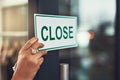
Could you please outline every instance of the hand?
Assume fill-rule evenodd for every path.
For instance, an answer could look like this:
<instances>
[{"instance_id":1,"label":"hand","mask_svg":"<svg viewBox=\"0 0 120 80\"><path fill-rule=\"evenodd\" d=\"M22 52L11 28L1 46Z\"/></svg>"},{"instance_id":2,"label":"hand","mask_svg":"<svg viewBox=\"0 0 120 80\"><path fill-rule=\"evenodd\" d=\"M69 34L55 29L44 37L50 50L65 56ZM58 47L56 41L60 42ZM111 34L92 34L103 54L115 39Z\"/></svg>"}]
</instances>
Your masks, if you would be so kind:
<instances>
[{"instance_id":1,"label":"hand","mask_svg":"<svg viewBox=\"0 0 120 80\"><path fill-rule=\"evenodd\" d=\"M28 41L26 43L21 49L19 52L18 59L17 64L16 62L17 65L15 71L13 75L12 80L33 80L33 79L37 72L40 67L41 64L43 63L44 59L42 56L48 53L46 52L48 51L41 51L34 54L32 53L32 49L36 49L37 51L38 48L42 48L44 45L42 43L38 43L38 39L37 38L33 38Z\"/></svg>"}]
</instances>

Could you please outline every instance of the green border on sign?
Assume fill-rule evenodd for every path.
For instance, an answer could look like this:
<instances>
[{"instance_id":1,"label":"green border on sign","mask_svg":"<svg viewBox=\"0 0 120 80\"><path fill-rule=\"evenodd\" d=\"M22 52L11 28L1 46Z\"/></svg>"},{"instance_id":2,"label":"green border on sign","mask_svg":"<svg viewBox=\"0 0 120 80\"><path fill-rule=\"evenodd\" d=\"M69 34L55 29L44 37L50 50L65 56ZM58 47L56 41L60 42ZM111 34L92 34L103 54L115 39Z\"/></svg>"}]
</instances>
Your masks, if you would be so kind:
<instances>
[{"instance_id":1,"label":"green border on sign","mask_svg":"<svg viewBox=\"0 0 120 80\"><path fill-rule=\"evenodd\" d=\"M49 17L60 18L68 18L75 19L76 18L77 20L77 17L73 16L68 16L58 15L54 15L42 14L34 14L35 18L37 16L45 17Z\"/></svg>"},{"instance_id":2,"label":"green border on sign","mask_svg":"<svg viewBox=\"0 0 120 80\"><path fill-rule=\"evenodd\" d=\"M37 24L36 26L37 22L36 24L36 18L37 16L44 17L50 17L59 18L63 18L76 19L77 21L77 17L73 16L66 16L58 15L54 15L40 14L34 14L34 24L35 28L34 26L35 32L35 36L37 37L38 36L37 31ZM54 50L68 48L77 47L79 45L77 44L72 44L70 45L62 46L49 48L44 48L42 49L42 48L38 50L46 50L49 51Z\"/></svg>"},{"instance_id":3,"label":"green border on sign","mask_svg":"<svg viewBox=\"0 0 120 80\"><path fill-rule=\"evenodd\" d=\"M49 51L59 49L70 48L79 46L76 44L72 44L74 45L69 45L56 47L50 48L38 49L41 50L45 50Z\"/></svg>"}]
</instances>

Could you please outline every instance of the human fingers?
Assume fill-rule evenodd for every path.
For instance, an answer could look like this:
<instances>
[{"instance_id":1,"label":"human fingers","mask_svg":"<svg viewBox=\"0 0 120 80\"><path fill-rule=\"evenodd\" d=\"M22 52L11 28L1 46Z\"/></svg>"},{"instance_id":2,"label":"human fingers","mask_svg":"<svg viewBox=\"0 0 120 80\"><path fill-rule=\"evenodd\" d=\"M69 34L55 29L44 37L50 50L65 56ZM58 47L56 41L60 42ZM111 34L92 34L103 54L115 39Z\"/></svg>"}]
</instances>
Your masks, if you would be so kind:
<instances>
[{"instance_id":1,"label":"human fingers","mask_svg":"<svg viewBox=\"0 0 120 80\"><path fill-rule=\"evenodd\" d=\"M34 54L38 53L38 48L41 48L45 45L41 43L39 43L38 41L34 43L27 51L32 54Z\"/></svg>"},{"instance_id":2,"label":"human fingers","mask_svg":"<svg viewBox=\"0 0 120 80\"><path fill-rule=\"evenodd\" d=\"M26 50L30 48L34 43L38 41L38 38L33 37L32 39L28 40L22 48L22 50Z\"/></svg>"},{"instance_id":3,"label":"human fingers","mask_svg":"<svg viewBox=\"0 0 120 80\"><path fill-rule=\"evenodd\" d=\"M38 58L38 68L40 68L40 67L44 61L44 58L42 56L39 60Z\"/></svg>"},{"instance_id":4,"label":"human fingers","mask_svg":"<svg viewBox=\"0 0 120 80\"><path fill-rule=\"evenodd\" d=\"M45 50L38 52L34 55L33 54L34 58L40 59L38 58L40 58L44 55L48 54L47 53L47 51Z\"/></svg>"},{"instance_id":5,"label":"human fingers","mask_svg":"<svg viewBox=\"0 0 120 80\"><path fill-rule=\"evenodd\" d=\"M42 43L36 42L30 47L37 50L39 48L41 48L45 45Z\"/></svg>"}]
</instances>

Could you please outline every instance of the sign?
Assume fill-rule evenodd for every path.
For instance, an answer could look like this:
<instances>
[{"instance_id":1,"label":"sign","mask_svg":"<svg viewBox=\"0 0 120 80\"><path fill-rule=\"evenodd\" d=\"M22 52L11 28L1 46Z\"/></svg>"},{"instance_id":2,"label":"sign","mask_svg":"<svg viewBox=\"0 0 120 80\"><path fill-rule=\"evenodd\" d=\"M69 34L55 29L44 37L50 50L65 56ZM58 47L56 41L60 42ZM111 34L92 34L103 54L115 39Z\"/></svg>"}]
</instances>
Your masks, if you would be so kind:
<instances>
[{"instance_id":1,"label":"sign","mask_svg":"<svg viewBox=\"0 0 120 80\"><path fill-rule=\"evenodd\" d=\"M77 21L77 17L71 16L66 16L52 15L38 14L34 14L34 23L35 31L35 35L39 40L39 42L43 43L45 45L44 48L40 48L43 50L49 50L47 51L53 50L62 49L66 48L75 47L77 46L76 37Z\"/></svg>"}]
</instances>

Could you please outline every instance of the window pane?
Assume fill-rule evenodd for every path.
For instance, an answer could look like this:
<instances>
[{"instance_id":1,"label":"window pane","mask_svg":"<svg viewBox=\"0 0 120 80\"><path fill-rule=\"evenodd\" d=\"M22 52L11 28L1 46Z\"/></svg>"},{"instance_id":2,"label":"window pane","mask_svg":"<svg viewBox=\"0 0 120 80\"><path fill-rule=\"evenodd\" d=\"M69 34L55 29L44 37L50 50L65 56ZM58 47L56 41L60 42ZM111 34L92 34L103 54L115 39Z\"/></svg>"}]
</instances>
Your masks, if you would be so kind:
<instances>
[{"instance_id":1,"label":"window pane","mask_svg":"<svg viewBox=\"0 0 120 80\"><path fill-rule=\"evenodd\" d=\"M115 30L115 25L114 27L115 20L116 8L116 4L115 0L60 0L60 4L59 6L60 14L69 15L73 15L78 17L78 33L77 38L79 46L80 47L70 49L62 50L60 52L60 61L63 62L70 64L70 80L113 80L115 79L114 74L114 69L115 63L114 65L115 49L115 36L114 38Z\"/></svg>"}]
</instances>

